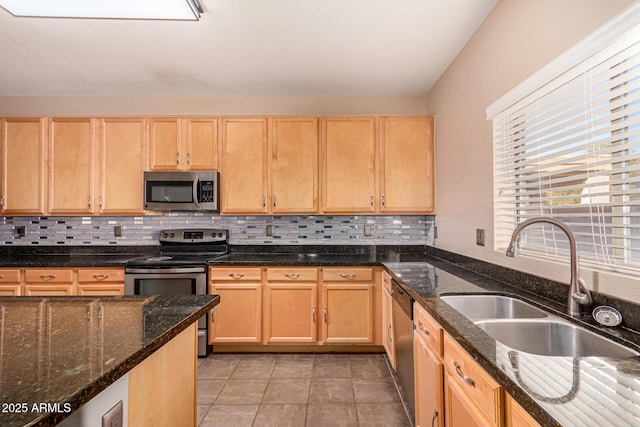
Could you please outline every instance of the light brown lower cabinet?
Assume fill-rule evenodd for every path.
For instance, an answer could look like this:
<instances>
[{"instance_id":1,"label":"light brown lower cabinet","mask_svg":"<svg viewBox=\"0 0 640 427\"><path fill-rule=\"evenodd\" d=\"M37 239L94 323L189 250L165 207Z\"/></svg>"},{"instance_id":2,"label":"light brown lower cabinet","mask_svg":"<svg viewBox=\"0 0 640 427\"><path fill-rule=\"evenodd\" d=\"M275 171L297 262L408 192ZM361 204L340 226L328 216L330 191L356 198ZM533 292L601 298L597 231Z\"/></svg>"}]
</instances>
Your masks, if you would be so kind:
<instances>
[{"instance_id":1,"label":"light brown lower cabinet","mask_svg":"<svg viewBox=\"0 0 640 427\"><path fill-rule=\"evenodd\" d=\"M196 395L197 349L197 329L194 323L130 371L128 389L128 426L152 426L156 427L189 426L195 426L197 405Z\"/></svg>"},{"instance_id":2,"label":"light brown lower cabinet","mask_svg":"<svg viewBox=\"0 0 640 427\"><path fill-rule=\"evenodd\" d=\"M209 294L220 294L220 304L214 308L213 314L209 316L209 344L232 343L248 343L257 344L261 343L262 315L262 272L260 267L229 267L222 268L211 268L209 276Z\"/></svg>"},{"instance_id":3,"label":"light brown lower cabinet","mask_svg":"<svg viewBox=\"0 0 640 427\"><path fill-rule=\"evenodd\" d=\"M24 295L29 296L70 296L74 295L74 273L73 269L25 269Z\"/></svg>"},{"instance_id":4,"label":"light brown lower cabinet","mask_svg":"<svg viewBox=\"0 0 640 427\"><path fill-rule=\"evenodd\" d=\"M21 271L18 269L0 269L0 296L18 296L22 295L21 275Z\"/></svg>"},{"instance_id":5,"label":"light brown lower cabinet","mask_svg":"<svg viewBox=\"0 0 640 427\"><path fill-rule=\"evenodd\" d=\"M388 357L391 365L394 370L396 369L395 347L394 344L395 339L393 329L393 320L392 311L393 301L391 283L391 278L389 274L383 271L382 276L382 283L383 283L381 308L382 316L382 338L383 346Z\"/></svg>"},{"instance_id":6,"label":"light brown lower cabinet","mask_svg":"<svg viewBox=\"0 0 640 427\"><path fill-rule=\"evenodd\" d=\"M317 345L334 344L351 344L381 345L380 321L381 288L373 267L334 267L328 268L306 267L209 267L209 293L219 294L221 299L210 319L209 343L214 344L313 344Z\"/></svg>"},{"instance_id":7,"label":"light brown lower cabinet","mask_svg":"<svg viewBox=\"0 0 640 427\"><path fill-rule=\"evenodd\" d=\"M290 344L301 343L315 343L317 339L317 320L318 316L317 309L317 268L266 268L266 283L264 289L264 305L263 340L265 344L286 343Z\"/></svg>"},{"instance_id":8,"label":"light brown lower cabinet","mask_svg":"<svg viewBox=\"0 0 640 427\"><path fill-rule=\"evenodd\" d=\"M444 407L444 375L442 358L442 328L434 321L430 317L423 308L414 303L414 365L415 387L415 423L417 427L443 427L445 418Z\"/></svg>"},{"instance_id":9,"label":"light brown lower cabinet","mask_svg":"<svg viewBox=\"0 0 640 427\"><path fill-rule=\"evenodd\" d=\"M77 294L81 296L111 296L124 295L124 290L125 282L124 271L121 267L114 269L78 269L78 283Z\"/></svg>"},{"instance_id":10,"label":"light brown lower cabinet","mask_svg":"<svg viewBox=\"0 0 640 427\"><path fill-rule=\"evenodd\" d=\"M530 414L515 401L509 394L505 392L505 415L506 427L540 427L539 423L533 419Z\"/></svg>"}]
</instances>

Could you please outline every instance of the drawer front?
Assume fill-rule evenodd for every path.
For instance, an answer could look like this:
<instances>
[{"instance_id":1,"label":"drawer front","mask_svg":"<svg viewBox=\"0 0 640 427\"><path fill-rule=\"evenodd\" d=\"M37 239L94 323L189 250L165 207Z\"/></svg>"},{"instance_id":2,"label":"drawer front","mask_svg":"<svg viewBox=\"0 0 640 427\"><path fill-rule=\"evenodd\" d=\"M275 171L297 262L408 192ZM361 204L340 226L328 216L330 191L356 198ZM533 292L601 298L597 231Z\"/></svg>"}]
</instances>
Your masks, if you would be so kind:
<instances>
[{"instance_id":1,"label":"drawer front","mask_svg":"<svg viewBox=\"0 0 640 427\"><path fill-rule=\"evenodd\" d=\"M444 337L444 362L445 368L449 373L449 378L456 382L460 388L464 390L495 425L498 425L501 419L502 398L501 393L501 387L474 361L472 357L457 344L452 338L445 334Z\"/></svg>"},{"instance_id":2,"label":"drawer front","mask_svg":"<svg viewBox=\"0 0 640 427\"><path fill-rule=\"evenodd\" d=\"M443 351L442 340L443 334L443 330L440 326L418 303L414 303L414 317L415 333L420 334L427 344L434 352L438 356L442 357Z\"/></svg>"},{"instance_id":3,"label":"drawer front","mask_svg":"<svg viewBox=\"0 0 640 427\"><path fill-rule=\"evenodd\" d=\"M315 268L267 268L267 281L283 281L287 282L300 281L311 281L316 282L318 278L317 269Z\"/></svg>"},{"instance_id":4,"label":"drawer front","mask_svg":"<svg viewBox=\"0 0 640 427\"><path fill-rule=\"evenodd\" d=\"M209 268L209 281L262 281L262 273L261 268L252 268L240 267L236 268L232 267L226 267L222 268Z\"/></svg>"},{"instance_id":5,"label":"drawer front","mask_svg":"<svg viewBox=\"0 0 640 427\"><path fill-rule=\"evenodd\" d=\"M87 282L124 282L125 278L123 269L92 269L84 270L80 269L78 272L78 282L82 283Z\"/></svg>"},{"instance_id":6,"label":"drawer front","mask_svg":"<svg viewBox=\"0 0 640 427\"><path fill-rule=\"evenodd\" d=\"M28 283L73 283L73 270L40 269L26 269L25 272L25 281Z\"/></svg>"},{"instance_id":7,"label":"drawer front","mask_svg":"<svg viewBox=\"0 0 640 427\"><path fill-rule=\"evenodd\" d=\"M322 273L323 281L343 281L347 282L352 281L373 281L373 268L323 268Z\"/></svg>"},{"instance_id":8,"label":"drawer front","mask_svg":"<svg viewBox=\"0 0 640 427\"><path fill-rule=\"evenodd\" d=\"M4 270L0 270L0 283L13 283L20 282L20 270L18 269L2 269Z\"/></svg>"},{"instance_id":9,"label":"drawer front","mask_svg":"<svg viewBox=\"0 0 640 427\"><path fill-rule=\"evenodd\" d=\"M390 292L392 291L391 277L388 273L384 272L383 272L382 276L383 288Z\"/></svg>"}]
</instances>

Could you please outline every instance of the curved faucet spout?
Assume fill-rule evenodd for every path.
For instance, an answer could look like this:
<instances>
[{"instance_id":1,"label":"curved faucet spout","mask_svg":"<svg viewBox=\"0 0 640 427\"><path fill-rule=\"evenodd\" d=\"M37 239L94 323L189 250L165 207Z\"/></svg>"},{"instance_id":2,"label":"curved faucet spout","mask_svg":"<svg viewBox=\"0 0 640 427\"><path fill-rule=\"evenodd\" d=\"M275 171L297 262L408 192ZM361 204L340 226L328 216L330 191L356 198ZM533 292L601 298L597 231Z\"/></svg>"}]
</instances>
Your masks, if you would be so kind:
<instances>
[{"instance_id":1,"label":"curved faucet spout","mask_svg":"<svg viewBox=\"0 0 640 427\"><path fill-rule=\"evenodd\" d=\"M578 261L576 240L574 235L567 225L560 221L551 218L537 217L525 221L519 224L514 230L507 250L506 255L514 258L517 254L517 240L522 230L528 226L535 223L546 223L557 226L567 235L570 247L570 263L571 273L570 286L567 307L568 314L577 318L580 314L580 305L588 305L592 303L592 298L590 292L582 279L578 277Z\"/></svg>"}]
</instances>

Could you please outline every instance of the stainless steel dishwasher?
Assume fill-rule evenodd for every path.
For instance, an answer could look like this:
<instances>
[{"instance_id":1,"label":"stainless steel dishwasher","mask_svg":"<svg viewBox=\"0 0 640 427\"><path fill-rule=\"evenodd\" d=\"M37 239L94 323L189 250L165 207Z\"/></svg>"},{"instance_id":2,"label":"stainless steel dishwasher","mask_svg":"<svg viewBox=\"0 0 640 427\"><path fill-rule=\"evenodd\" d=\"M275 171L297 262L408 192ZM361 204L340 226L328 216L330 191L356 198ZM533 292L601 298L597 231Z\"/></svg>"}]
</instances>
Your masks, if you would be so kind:
<instances>
[{"instance_id":1,"label":"stainless steel dishwasher","mask_svg":"<svg viewBox=\"0 0 640 427\"><path fill-rule=\"evenodd\" d=\"M415 411L414 372L413 343L413 306L414 300L396 281L392 280L392 295L393 299L392 312L392 322L395 341L396 371L399 384L409 410L409 414L413 422Z\"/></svg>"}]
</instances>

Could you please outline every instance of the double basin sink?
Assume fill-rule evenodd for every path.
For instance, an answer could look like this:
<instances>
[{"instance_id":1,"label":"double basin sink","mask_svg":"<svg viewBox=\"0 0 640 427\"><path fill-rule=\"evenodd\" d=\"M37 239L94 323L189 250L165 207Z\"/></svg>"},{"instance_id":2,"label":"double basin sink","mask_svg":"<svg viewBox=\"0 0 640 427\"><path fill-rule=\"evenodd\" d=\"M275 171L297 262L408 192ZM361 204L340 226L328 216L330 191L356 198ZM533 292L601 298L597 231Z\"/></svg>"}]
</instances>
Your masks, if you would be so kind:
<instances>
[{"instance_id":1,"label":"double basin sink","mask_svg":"<svg viewBox=\"0 0 640 427\"><path fill-rule=\"evenodd\" d=\"M615 342L516 298L497 295L447 295L439 297L461 314L473 322L495 340L515 350L528 353L547 356L582 357L613 357L624 358L638 356L638 352Z\"/></svg>"}]
</instances>

